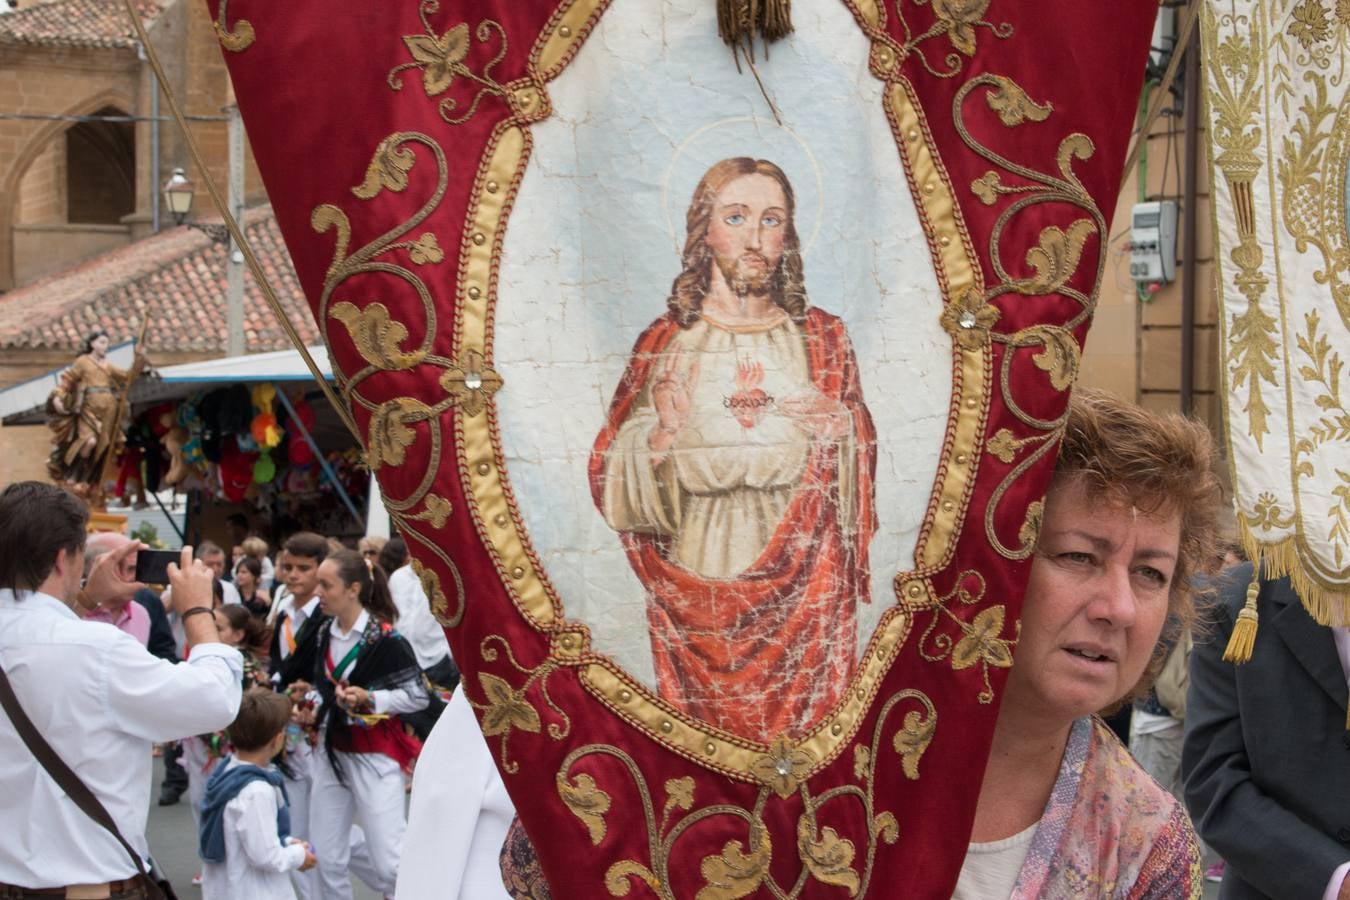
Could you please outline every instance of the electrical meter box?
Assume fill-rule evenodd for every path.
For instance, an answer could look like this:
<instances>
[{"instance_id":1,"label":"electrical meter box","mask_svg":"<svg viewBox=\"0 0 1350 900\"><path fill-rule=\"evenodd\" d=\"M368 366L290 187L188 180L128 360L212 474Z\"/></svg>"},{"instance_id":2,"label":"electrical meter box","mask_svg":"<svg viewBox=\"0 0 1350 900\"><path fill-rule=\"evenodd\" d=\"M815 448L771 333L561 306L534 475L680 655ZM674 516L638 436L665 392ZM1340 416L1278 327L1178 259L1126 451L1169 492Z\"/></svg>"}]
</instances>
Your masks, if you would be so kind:
<instances>
[{"instance_id":1,"label":"electrical meter box","mask_svg":"<svg viewBox=\"0 0 1350 900\"><path fill-rule=\"evenodd\" d=\"M1130 249L1130 275L1135 281L1168 283L1175 279L1177 207L1176 201L1154 201L1138 203L1133 207Z\"/></svg>"}]
</instances>

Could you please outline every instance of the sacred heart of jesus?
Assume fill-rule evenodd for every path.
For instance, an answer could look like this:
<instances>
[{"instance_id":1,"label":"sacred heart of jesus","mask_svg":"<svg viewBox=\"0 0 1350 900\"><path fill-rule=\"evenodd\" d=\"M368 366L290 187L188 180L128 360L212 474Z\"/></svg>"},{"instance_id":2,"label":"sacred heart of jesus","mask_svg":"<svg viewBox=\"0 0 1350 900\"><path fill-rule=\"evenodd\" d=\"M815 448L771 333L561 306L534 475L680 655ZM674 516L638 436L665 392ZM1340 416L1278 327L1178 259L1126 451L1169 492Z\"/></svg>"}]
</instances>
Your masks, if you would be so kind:
<instances>
[{"instance_id":1,"label":"sacred heart of jesus","mask_svg":"<svg viewBox=\"0 0 1350 900\"><path fill-rule=\"evenodd\" d=\"M1044 493L1098 279L1152 11L1118 4L793 0L793 34L753 57L721 43L713 0L386 0L374 6L212 0L212 10L259 168L335 365L336 385L395 526L406 538L506 784L557 896L792 897L828 886L866 895L878 864L941 888L955 882L1006 671ZM1065 79L1034 63L1060 53L1066 41L1109 76Z\"/></svg>"}]
</instances>

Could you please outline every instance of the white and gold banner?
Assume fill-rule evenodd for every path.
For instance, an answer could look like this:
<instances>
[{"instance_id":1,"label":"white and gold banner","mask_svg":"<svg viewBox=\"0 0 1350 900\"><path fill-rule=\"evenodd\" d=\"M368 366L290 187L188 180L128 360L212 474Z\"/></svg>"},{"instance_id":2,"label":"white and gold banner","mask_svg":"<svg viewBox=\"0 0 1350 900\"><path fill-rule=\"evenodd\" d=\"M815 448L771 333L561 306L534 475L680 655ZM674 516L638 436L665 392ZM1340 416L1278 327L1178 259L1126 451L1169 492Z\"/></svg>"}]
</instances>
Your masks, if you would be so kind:
<instances>
[{"instance_id":1,"label":"white and gold banner","mask_svg":"<svg viewBox=\"0 0 1350 900\"><path fill-rule=\"evenodd\" d=\"M1264 562L1266 574L1289 574L1308 611L1322 624L1350 624L1350 400L1350 390L1343 391L1350 351L1350 234L1347 230L1347 164L1350 158L1350 3L1345 0L1207 0L1201 21L1211 146L1216 278L1220 301L1227 425L1239 527L1249 555Z\"/></svg>"}]
</instances>

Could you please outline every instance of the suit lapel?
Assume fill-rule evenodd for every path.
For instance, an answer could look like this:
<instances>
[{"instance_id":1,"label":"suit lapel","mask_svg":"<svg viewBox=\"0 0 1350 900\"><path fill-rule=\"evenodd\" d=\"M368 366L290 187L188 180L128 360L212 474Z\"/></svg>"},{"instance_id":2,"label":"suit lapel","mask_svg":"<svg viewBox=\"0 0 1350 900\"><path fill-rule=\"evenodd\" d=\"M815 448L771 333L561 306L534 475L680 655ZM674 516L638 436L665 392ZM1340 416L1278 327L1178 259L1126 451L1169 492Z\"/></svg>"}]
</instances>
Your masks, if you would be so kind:
<instances>
[{"instance_id":1,"label":"suit lapel","mask_svg":"<svg viewBox=\"0 0 1350 900\"><path fill-rule=\"evenodd\" d=\"M1276 595L1276 606L1272 624L1294 657L1341 709L1346 708L1348 691L1346 678L1339 659L1331 629L1317 624L1303 608L1296 595L1286 590Z\"/></svg>"}]
</instances>

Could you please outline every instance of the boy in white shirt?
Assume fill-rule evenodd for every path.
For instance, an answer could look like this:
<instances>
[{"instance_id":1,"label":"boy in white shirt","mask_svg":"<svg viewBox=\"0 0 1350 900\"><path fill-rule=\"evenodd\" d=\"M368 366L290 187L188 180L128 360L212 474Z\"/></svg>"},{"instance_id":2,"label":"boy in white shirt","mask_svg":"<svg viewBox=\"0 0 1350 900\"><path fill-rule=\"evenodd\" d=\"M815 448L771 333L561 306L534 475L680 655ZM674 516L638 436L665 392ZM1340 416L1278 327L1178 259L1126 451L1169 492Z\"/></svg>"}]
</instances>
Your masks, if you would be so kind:
<instances>
[{"instance_id":1,"label":"boy in white shirt","mask_svg":"<svg viewBox=\"0 0 1350 900\"><path fill-rule=\"evenodd\" d=\"M203 801L199 831L199 853L205 863L202 876L202 900L229 900L246 897L252 900L294 900L295 896L288 874L292 870L306 871L316 865L316 858L307 844L290 838L289 808L281 774L270 762L285 744L285 732L292 713L289 697L259 687L245 691L238 716L227 732L236 752L222 760L209 779Z\"/></svg>"}]
</instances>

